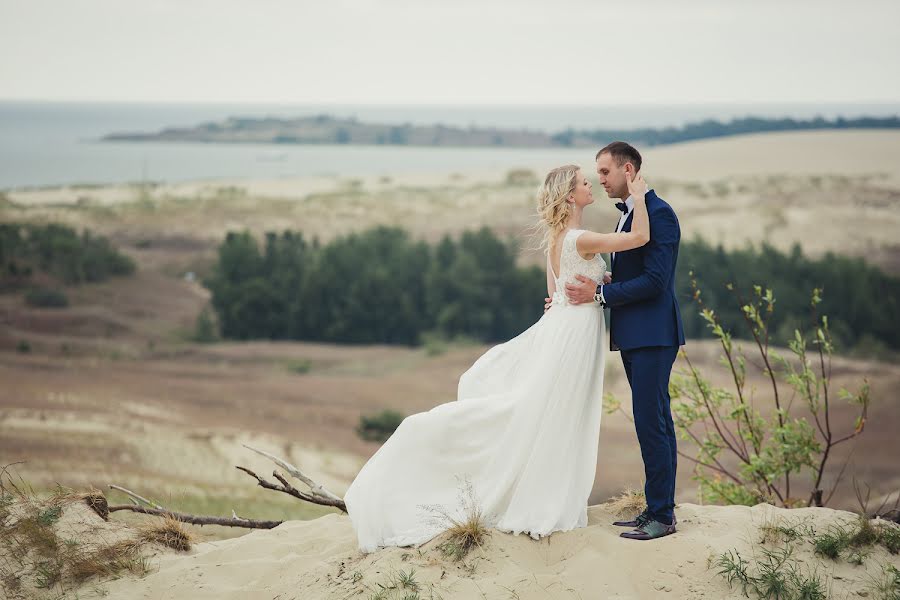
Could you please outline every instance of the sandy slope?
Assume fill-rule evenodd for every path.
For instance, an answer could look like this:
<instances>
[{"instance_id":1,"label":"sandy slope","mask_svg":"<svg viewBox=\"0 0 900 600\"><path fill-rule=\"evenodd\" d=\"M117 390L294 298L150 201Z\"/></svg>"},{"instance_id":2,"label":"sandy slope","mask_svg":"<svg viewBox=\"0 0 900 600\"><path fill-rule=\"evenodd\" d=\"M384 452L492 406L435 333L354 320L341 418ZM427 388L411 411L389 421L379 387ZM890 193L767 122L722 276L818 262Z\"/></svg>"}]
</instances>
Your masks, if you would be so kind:
<instances>
[{"instance_id":1,"label":"sandy slope","mask_svg":"<svg viewBox=\"0 0 900 600\"><path fill-rule=\"evenodd\" d=\"M514 536L494 531L483 549L473 551L461 566L442 556L435 547L442 539L441 535L417 549L388 548L366 555L357 552L352 527L347 515L332 514L307 522L292 521L270 531L257 531L238 539L201 544L188 555L162 555L158 571L141 580L123 579L99 586L113 598L193 599L318 599L369 598L379 583L387 583L391 572L415 570L420 598L468 599L613 598L621 600L643 598L714 599L743 597L739 590L732 590L708 565L708 558L734 548L750 559L753 545L759 553L759 526L764 523L810 521L820 532L833 522L853 518L853 514L827 509L800 509L788 511L766 505L721 507L686 504L678 507L679 533L650 543L620 539L606 506L589 507L589 526L568 532L558 532L538 543L525 535ZM900 566L900 557L890 555L882 548L876 548L863 566L831 561L820 564L820 572L832 580L832 597L857 596L886 561ZM810 564L814 559L810 542L797 542L794 556Z\"/></svg>"}]
</instances>

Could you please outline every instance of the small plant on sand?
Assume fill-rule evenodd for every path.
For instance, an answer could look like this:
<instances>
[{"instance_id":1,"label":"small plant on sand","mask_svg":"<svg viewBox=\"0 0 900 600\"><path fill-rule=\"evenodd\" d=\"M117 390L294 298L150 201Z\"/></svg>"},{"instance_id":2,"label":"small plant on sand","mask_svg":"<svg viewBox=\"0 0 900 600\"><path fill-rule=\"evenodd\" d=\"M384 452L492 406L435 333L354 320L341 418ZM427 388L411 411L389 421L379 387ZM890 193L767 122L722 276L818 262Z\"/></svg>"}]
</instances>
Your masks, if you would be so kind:
<instances>
[{"instance_id":1,"label":"small plant on sand","mask_svg":"<svg viewBox=\"0 0 900 600\"><path fill-rule=\"evenodd\" d=\"M862 564L864 558L868 556L868 549L876 545L881 545L892 554L897 554L900 549L900 525L889 521L878 519L870 519L864 515L860 515L858 519L852 523L838 524L831 525L824 533L814 536L812 540L816 554L835 560L845 555L847 561L856 564Z\"/></svg>"},{"instance_id":2,"label":"small plant on sand","mask_svg":"<svg viewBox=\"0 0 900 600\"><path fill-rule=\"evenodd\" d=\"M781 518L776 518L763 524L759 527L760 537L760 543L764 544L776 542L792 542L801 539L809 539L813 537L816 532L810 523L802 521L787 521Z\"/></svg>"},{"instance_id":3,"label":"small plant on sand","mask_svg":"<svg viewBox=\"0 0 900 600\"><path fill-rule=\"evenodd\" d=\"M419 592L423 592L423 586L415 578L415 570L411 568L408 573L402 570L395 572L391 569L388 574L387 581L383 583L375 583L376 589L369 595L368 600L422 600L434 597L433 585L430 585L429 596L421 596Z\"/></svg>"},{"instance_id":4,"label":"small plant on sand","mask_svg":"<svg viewBox=\"0 0 900 600\"><path fill-rule=\"evenodd\" d=\"M171 517L166 517L159 521L150 522L143 525L139 528L139 539L148 542L157 543L169 548L180 551L186 551L190 550L195 539L194 535L186 529L183 523Z\"/></svg>"},{"instance_id":5,"label":"small plant on sand","mask_svg":"<svg viewBox=\"0 0 900 600\"><path fill-rule=\"evenodd\" d=\"M695 453L678 452L695 465L694 478L699 484L702 500L730 504L754 504L765 501L787 507L803 505L825 506L841 480L840 474L825 491L825 468L837 447L859 436L864 431L870 399L867 380L855 394L842 389L836 395L831 382L831 360L835 347L827 317L818 315L817 307L821 302L821 290L815 288L810 301L811 329L805 332L795 328L789 347L792 357L784 357L770 347L770 323L774 313L775 297L772 291L756 284L749 298L745 298L731 283L726 285L740 307L744 324L757 353L756 361L749 361L741 348L734 345L731 332L725 329L716 312L704 305L692 273L693 300L700 306L700 314L719 342L722 350L721 362L730 372L734 390L716 387L701 374L685 351L681 353L687 369L673 374L670 389L675 424L682 437L695 443ZM761 374L771 383L770 410L762 410L760 399L747 389L747 363L760 365ZM835 396L856 407L857 415L852 423L837 427L833 416ZM811 476L812 484L808 489L799 487L802 475ZM795 396L786 395L785 384Z\"/></svg>"},{"instance_id":6,"label":"small plant on sand","mask_svg":"<svg viewBox=\"0 0 900 600\"><path fill-rule=\"evenodd\" d=\"M890 553L894 555L900 553L900 525L889 522L881 522L879 526L879 543Z\"/></svg>"},{"instance_id":7,"label":"small plant on sand","mask_svg":"<svg viewBox=\"0 0 900 600\"><path fill-rule=\"evenodd\" d=\"M646 509L646 499L643 491L629 488L620 493L619 495L609 499L605 505L612 513L619 517L638 515Z\"/></svg>"},{"instance_id":8,"label":"small plant on sand","mask_svg":"<svg viewBox=\"0 0 900 600\"><path fill-rule=\"evenodd\" d=\"M813 542L816 554L835 560L850 546L850 534L844 525L830 525L826 532L818 535L814 538Z\"/></svg>"},{"instance_id":9,"label":"small plant on sand","mask_svg":"<svg viewBox=\"0 0 900 600\"><path fill-rule=\"evenodd\" d=\"M868 588L874 595L874 600L900 600L900 570L891 564L883 564L880 575L873 576L869 576L870 581Z\"/></svg>"},{"instance_id":10,"label":"small plant on sand","mask_svg":"<svg viewBox=\"0 0 900 600\"><path fill-rule=\"evenodd\" d=\"M460 501L461 511L457 512L447 509L441 505L421 505L432 514L432 522L445 527L446 539L441 543L437 547L445 557L449 557L456 561L463 560L474 547L482 547L486 539L490 534L490 530L476 498L473 487L469 479L465 478L458 496ZM458 518L457 514L463 515Z\"/></svg>"},{"instance_id":11,"label":"small plant on sand","mask_svg":"<svg viewBox=\"0 0 900 600\"><path fill-rule=\"evenodd\" d=\"M740 587L742 594L748 598L752 592L759 599L790 600L826 600L828 596L828 587L825 580L815 567L810 568L793 557L793 546L789 544L776 548L762 548L759 556L751 562L742 557L735 548L722 554L713 562L718 574L725 578L730 587Z\"/></svg>"}]
</instances>

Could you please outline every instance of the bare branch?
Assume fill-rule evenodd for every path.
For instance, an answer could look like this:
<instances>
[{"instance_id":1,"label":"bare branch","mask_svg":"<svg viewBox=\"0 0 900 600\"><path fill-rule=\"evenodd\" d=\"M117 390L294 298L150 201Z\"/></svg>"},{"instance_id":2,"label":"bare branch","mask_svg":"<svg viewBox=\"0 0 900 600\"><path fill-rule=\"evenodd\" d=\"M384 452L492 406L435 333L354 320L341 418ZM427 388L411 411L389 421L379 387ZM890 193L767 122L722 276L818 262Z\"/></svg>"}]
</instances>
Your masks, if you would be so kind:
<instances>
[{"instance_id":1,"label":"bare branch","mask_svg":"<svg viewBox=\"0 0 900 600\"><path fill-rule=\"evenodd\" d=\"M270 459L292 476L298 479L308 486L314 495L323 500L329 500L333 503L338 502L343 505L343 499L329 491L320 484L316 482L302 472L296 467L282 459L267 452L255 448L245 444L242 445L250 450ZM336 506L338 504L329 504Z\"/></svg>"},{"instance_id":2,"label":"bare branch","mask_svg":"<svg viewBox=\"0 0 900 600\"><path fill-rule=\"evenodd\" d=\"M182 522L197 525L215 525L255 529L271 529L279 525L284 521L272 521L245 519L233 516L229 517L202 516L187 514L147 507L126 504L109 506L109 512L124 510L162 517L170 517Z\"/></svg>"},{"instance_id":3,"label":"bare branch","mask_svg":"<svg viewBox=\"0 0 900 600\"><path fill-rule=\"evenodd\" d=\"M157 504L152 502L145 498L127 489L117 485L110 484L109 487L110 489L114 489L122 492L129 496L136 505L138 503L134 501L139 501L143 503L152 508L159 510L166 510L165 508Z\"/></svg>"},{"instance_id":4,"label":"bare branch","mask_svg":"<svg viewBox=\"0 0 900 600\"><path fill-rule=\"evenodd\" d=\"M244 472L253 477L257 480L259 486L268 489L282 492L310 503L327 506L335 507L346 513L347 512L345 504L342 499L332 500L332 499L315 496L300 491L295 488L277 472L273 471L273 476L281 482L281 485L275 484L262 478L249 469L237 465L235 468Z\"/></svg>"}]
</instances>

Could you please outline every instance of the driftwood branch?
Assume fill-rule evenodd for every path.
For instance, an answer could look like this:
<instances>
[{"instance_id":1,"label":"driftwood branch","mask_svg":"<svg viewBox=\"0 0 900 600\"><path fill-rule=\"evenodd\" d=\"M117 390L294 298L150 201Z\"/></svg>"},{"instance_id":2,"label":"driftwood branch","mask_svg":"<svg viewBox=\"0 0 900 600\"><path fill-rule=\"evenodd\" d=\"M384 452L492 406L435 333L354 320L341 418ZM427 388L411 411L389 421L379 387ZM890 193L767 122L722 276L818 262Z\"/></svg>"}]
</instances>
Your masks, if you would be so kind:
<instances>
[{"instance_id":1,"label":"driftwood branch","mask_svg":"<svg viewBox=\"0 0 900 600\"><path fill-rule=\"evenodd\" d=\"M282 492L304 501L321 505L335 507L346 513L346 507L342 499L333 500L329 498L311 495L296 489L281 475L277 471L273 471L273 475L281 484L276 484L264 479L251 470L241 466L236 466L235 468L244 472L256 479L259 486L271 490Z\"/></svg>"},{"instance_id":2,"label":"driftwood branch","mask_svg":"<svg viewBox=\"0 0 900 600\"><path fill-rule=\"evenodd\" d=\"M279 525L284 521L273 521L246 519L238 517L233 513L232 517L201 516L182 513L161 509L127 504L123 505L113 505L108 507L109 512L124 510L144 514L172 518L182 522L197 525L216 525L256 529L271 529Z\"/></svg>"},{"instance_id":3,"label":"driftwood branch","mask_svg":"<svg viewBox=\"0 0 900 600\"><path fill-rule=\"evenodd\" d=\"M310 488L313 496L323 500L327 500L331 501L326 505L337 506L338 504L343 505L343 499L329 491L320 484L316 482L306 475L296 467L280 458L267 452L260 450L245 444L243 444L245 448L250 450L270 459L292 476L300 480ZM318 502L317 503L324 504L324 502Z\"/></svg>"},{"instance_id":4,"label":"driftwood branch","mask_svg":"<svg viewBox=\"0 0 900 600\"><path fill-rule=\"evenodd\" d=\"M123 487L110 484L109 488L117 490L127 495L134 504L116 505L108 506L108 512L113 512L123 510L144 514L172 518L182 522L198 525L216 525L257 529L270 529L279 525L283 521L276 521L245 519L238 517L232 509L232 517L225 517L194 515L172 511L141 496ZM136 501L138 500L149 506L143 506Z\"/></svg>"},{"instance_id":5,"label":"driftwood branch","mask_svg":"<svg viewBox=\"0 0 900 600\"><path fill-rule=\"evenodd\" d=\"M163 507L154 503L143 497L127 489L117 485L110 484L108 488L117 490L122 492L129 496L134 504L139 505L139 501L150 507L159 510L167 510Z\"/></svg>"},{"instance_id":6,"label":"driftwood branch","mask_svg":"<svg viewBox=\"0 0 900 600\"><path fill-rule=\"evenodd\" d=\"M232 509L232 517L205 516L181 513L167 509L126 488L111 484L108 488L120 491L128 496L132 504L113 505L108 507L108 512L128 511L162 517L169 517L185 523L197 525L215 525L259 529L270 529L279 526L283 521L256 520L239 517ZM235 467L256 479L258 485L263 488L281 492L310 503L337 508L346 513L347 509L344 500L313 480L293 465L282 459L267 452L245 445L250 450L268 458L310 488L310 492L301 491L292 486L278 471L273 471L273 475L280 483L274 483L262 478L250 469L240 466Z\"/></svg>"}]
</instances>

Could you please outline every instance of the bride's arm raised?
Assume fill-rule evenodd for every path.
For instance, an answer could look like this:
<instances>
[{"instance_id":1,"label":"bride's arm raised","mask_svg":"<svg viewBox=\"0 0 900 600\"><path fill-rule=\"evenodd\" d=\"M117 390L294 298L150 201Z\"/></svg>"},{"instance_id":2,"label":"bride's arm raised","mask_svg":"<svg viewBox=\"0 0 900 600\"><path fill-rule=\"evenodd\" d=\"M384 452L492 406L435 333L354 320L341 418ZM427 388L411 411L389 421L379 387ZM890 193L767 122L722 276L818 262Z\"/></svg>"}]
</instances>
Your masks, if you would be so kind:
<instances>
[{"instance_id":1,"label":"bride's arm raised","mask_svg":"<svg viewBox=\"0 0 900 600\"><path fill-rule=\"evenodd\" d=\"M650 227L645 198L647 187L643 178L638 172L633 181L627 172L626 179L629 191L634 200L634 212L631 231L615 233L600 233L587 231L579 236L576 241L577 249L581 255L616 252L630 250L645 245L650 239Z\"/></svg>"}]
</instances>

